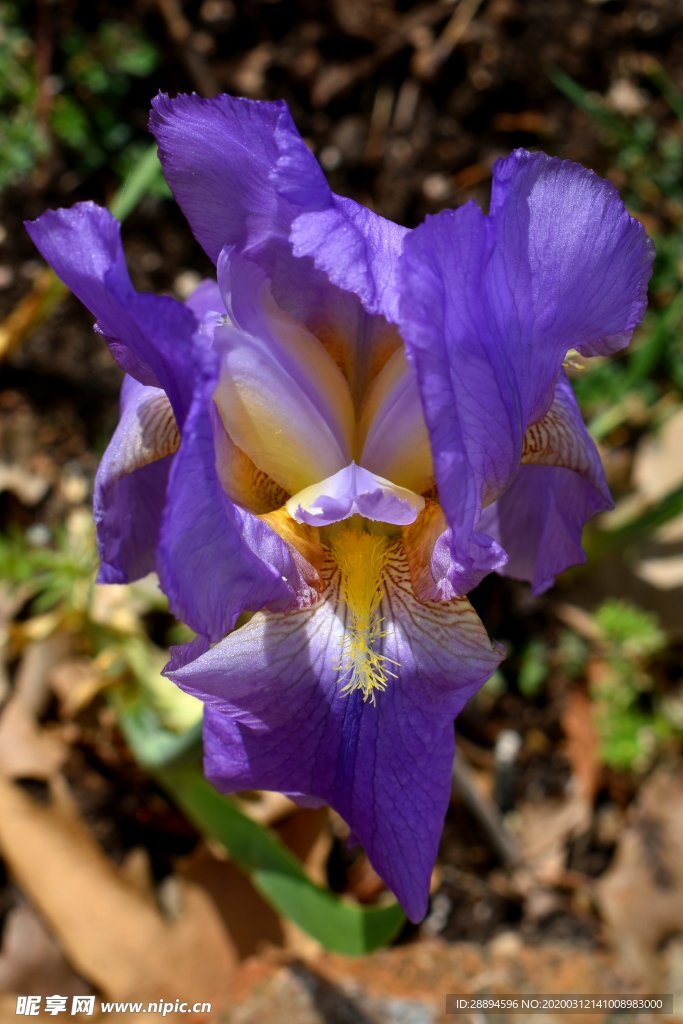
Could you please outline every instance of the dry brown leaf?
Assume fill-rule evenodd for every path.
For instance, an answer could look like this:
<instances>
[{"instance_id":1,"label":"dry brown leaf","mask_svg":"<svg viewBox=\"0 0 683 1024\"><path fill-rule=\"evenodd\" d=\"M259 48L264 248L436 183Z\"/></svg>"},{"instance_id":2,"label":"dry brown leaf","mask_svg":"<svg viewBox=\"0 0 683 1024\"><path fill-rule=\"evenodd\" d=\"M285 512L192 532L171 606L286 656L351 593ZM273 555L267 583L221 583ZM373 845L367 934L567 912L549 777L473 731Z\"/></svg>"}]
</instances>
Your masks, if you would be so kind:
<instances>
[{"instance_id":1,"label":"dry brown leaf","mask_svg":"<svg viewBox=\"0 0 683 1024\"><path fill-rule=\"evenodd\" d=\"M639 498L646 505L654 505L683 482L683 461L680 456L683 445L683 410L677 410L666 422L657 435L649 434L639 444L634 460L633 477ZM650 557L647 549L644 557L639 560L636 570L641 578L652 585L666 591L678 588L683 584L683 558L680 553L680 543L683 539L683 515L679 515L654 531L649 540L653 546Z\"/></svg>"},{"instance_id":2,"label":"dry brown leaf","mask_svg":"<svg viewBox=\"0 0 683 1024\"><path fill-rule=\"evenodd\" d=\"M9 491L26 507L36 506L44 497L50 486L50 482L18 464L12 463L0 462L0 492Z\"/></svg>"},{"instance_id":3,"label":"dry brown leaf","mask_svg":"<svg viewBox=\"0 0 683 1024\"><path fill-rule=\"evenodd\" d=\"M203 846L189 859L182 869L184 877L190 878L208 891L227 928L242 960L267 946L283 947L303 955L312 955L320 946L288 920L280 918L265 902L242 872L223 856ZM275 830L282 841L299 859L310 877L319 884L326 885L326 866L332 841L327 808L302 809L288 799L285 804L257 799L262 796L266 798L278 794L262 793L249 800L241 799L240 806L255 809L257 815L270 811L279 814L286 810L288 816L280 821Z\"/></svg>"},{"instance_id":4,"label":"dry brown leaf","mask_svg":"<svg viewBox=\"0 0 683 1024\"><path fill-rule=\"evenodd\" d=\"M98 671L93 659L83 658L74 658L63 661L50 672L50 684L59 701L61 715L66 719L72 718L85 708L110 681L103 673Z\"/></svg>"},{"instance_id":5,"label":"dry brown leaf","mask_svg":"<svg viewBox=\"0 0 683 1024\"><path fill-rule=\"evenodd\" d=\"M67 289L50 269L45 269L34 282L30 292L24 296L0 325L0 362L4 361L12 352L20 346L24 339L68 293Z\"/></svg>"},{"instance_id":6,"label":"dry brown leaf","mask_svg":"<svg viewBox=\"0 0 683 1024\"><path fill-rule=\"evenodd\" d=\"M307 873L317 884L327 886L327 873L326 868L332 842L332 835L329 823L329 814L327 806L314 809L296 808L295 812L279 824L276 830L282 841L297 857L302 863Z\"/></svg>"},{"instance_id":7,"label":"dry brown leaf","mask_svg":"<svg viewBox=\"0 0 683 1024\"><path fill-rule=\"evenodd\" d=\"M571 765L579 794L592 807L600 781L601 769L599 757L599 739L594 720L594 711L590 700L582 691L572 690L568 693L562 719L562 725L566 736L565 753Z\"/></svg>"},{"instance_id":8,"label":"dry brown leaf","mask_svg":"<svg viewBox=\"0 0 683 1024\"><path fill-rule=\"evenodd\" d=\"M10 911L3 928L2 951L0 955L0 993L16 993L77 995L88 994L92 989L70 968L53 936L48 932L43 922L30 905L24 902Z\"/></svg>"},{"instance_id":9,"label":"dry brown leaf","mask_svg":"<svg viewBox=\"0 0 683 1024\"><path fill-rule=\"evenodd\" d=\"M622 836L613 864L596 886L598 902L613 942L626 968L636 977L649 984L652 991L656 989L655 980L661 964L656 954L661 943L672 935L683 932L683 774L674 775L662 770L650 778L641 789L636 808Z\"/></svg>"},{"instance_id":10,"label":"dry brown leaf","mask_svg":"<svg viewBox=\"0 0 683 1024\"><path fill-rule=\"evenodd\" d=\"M251 794L234 797L236 804L241 811L259 824L270 826L286 818L296 811L297 805L288 797L283 794L270 791L257 791Z\"/></svg>"},{"instance_id":11,"label":"dry brown leaf","mask_svg":"<svg viewBox=\"0 0 683 1024\"><path fill-rule=\"evenodd\" d=\"M520 849L520 867L532 872L534 878L540 883L552 885L565 877L566 844L568 840L586 831L590 824L591 816L590 806L575 785L562 800L548 799L532 803L521 804L513 815L509 815L506 820L518 841Z\"/></svg>"},{"instance_id":12,"label":"dry brown leaf","mask_svg":"<svg viewBox=\"0 0 683 1024\"><path fill-rule=\"evenodd\" d=\"M567 602L559 602L554 605L554 612L560 620L574 632L590 642L599 642L602 638L602 634L592 614L584 608Z\"/></svg>"},{"instance_id":13,"label":"dry brown leaf","mask_svg":"<svg viewBox=\"0 0 683 1024\"><path fill-rule=\"evenodd\" d=\"M361 903L374 901L386 888L385 884L374 868L365 854L360 854L348 870L347 889Z\"/></svg>"},{"instance_id":14,"label":"dry brown leaf","mask_svg":"<svg viewBox=\"0 0 683 1024\"><path fill-rule=\"evenodd\" d=\"M245 874L226 858L215 855L212 849L202 844L181 866L182 877L199 886L210 896L212 904L220 915L231 937L240 960L259 952L266 946L282 947L284 943L284 935L281 920L255 889Z\"/></svg>"},{"instance_id":15,"label":"dry brown leaf","mask_svg":"<svg viewBox=\"0 0 683 1024\"><path fill-rule=\"evenodd\" d=\"M187 884L182 887L182 914L171 923L163 918L153 902L128 883L106 857L71 806L68 796L56 782L52 783L53 800L50 806L38 805L17 786L0 778L0 849L12 875L53 931L73 968L108 997L116 999L182 998L191 1001L211 1001L215 1007L225 1004L236 959L235 949L207 895L197 885Z\"/></svg>"},{"instance_id":16,"label":"dry brown leaf","mask_svg":"<svg viewBox=\"0 0 683 1024\"><path fill-rule=\"evenodd\" d=\"M66 748L56 734L41 727L39 718L50 698L48 682L48 673L53 664L63 657L68 648L68 639L56 635L27 647L16 674L13 694L5 706L0 717L0 773L9 778L23 778L48 779L56 773L66 757Z\"/></svg>"},{"instance_id":17,"label":"dry brown leaf","mask_svg":"<svg viewBox=\"0 0 683 1024\"><path fill-rule=\"evenodd\" d=\"M39 727L21 702L14 697L6 704L0 717L0 773L8 778L28 778L45 780L53 776L65 760L66 752L64 745L55 734Z\"/></svg>"},{"instance_id":18,"label":"dry brown leaf","mask_svg":"<svg viewBox=\"0 0 683 1024\"><path fill-rule=\"evenodd\" d=\"M666 422L657 434L647 434L639 444L634 458L633 477L638 493L649 503L659 501L668 493L683 482L683 462L680 457L683 446L683 410L678 409Z\"/></svg>"}]
</instances>

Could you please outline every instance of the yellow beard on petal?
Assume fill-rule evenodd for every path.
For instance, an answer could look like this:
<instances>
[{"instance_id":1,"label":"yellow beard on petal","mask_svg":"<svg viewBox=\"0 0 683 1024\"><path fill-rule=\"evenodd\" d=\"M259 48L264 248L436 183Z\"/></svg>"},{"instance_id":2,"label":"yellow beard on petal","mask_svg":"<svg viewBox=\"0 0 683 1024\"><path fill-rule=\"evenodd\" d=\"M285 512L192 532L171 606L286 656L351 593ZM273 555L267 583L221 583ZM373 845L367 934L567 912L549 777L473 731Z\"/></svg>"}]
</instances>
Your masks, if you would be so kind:
<instances>
[{"instance_id":1,"label":"yellow beard on petal","mask_svg":"<svg viewBox=\"0 0 683 1024\"><path fill-rule=\"evenodd\" d=\"M375 703L377 693L385 690L390 677L397 678L387 665L397 663L376 651L376 645L390 632L382 628L383 619L380 615L380 607L383 595L382 574L389 551L390 540L386 537L356 530L352 528L345 528L335 533L331 543L331 551L341 573L340 592L347 613L344 637L341 646L341 660L336 668L340 673L343 684L341 694L346 695L358 690L362 691L364 701Z\"/></svg>"}]
</instances>

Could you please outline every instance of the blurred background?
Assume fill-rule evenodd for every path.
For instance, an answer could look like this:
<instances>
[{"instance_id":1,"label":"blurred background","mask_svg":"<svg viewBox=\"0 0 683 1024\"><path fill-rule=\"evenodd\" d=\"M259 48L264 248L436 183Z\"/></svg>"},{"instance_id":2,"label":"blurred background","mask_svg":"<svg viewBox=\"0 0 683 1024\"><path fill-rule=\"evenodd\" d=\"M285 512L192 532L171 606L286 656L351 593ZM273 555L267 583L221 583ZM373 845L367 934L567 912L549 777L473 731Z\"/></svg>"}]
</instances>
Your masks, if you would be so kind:
<instances>
[{"instance_id":1,"label":"blurred background","mask_svg":"<svg viewBox=\"0 0 683 1024\"><path fill-rule=\"evenodd\" d=\"M683 13L677 0L329 0L0 1L0 700L0 1012L15 1020L16 994L211 1001L211 1019L229 1022L426 1022L445 1020L445 993L683 992ZM146 129L149 102L158 90L287 99L299 128L337 190L406 225L472 198L487 208L492 163L518 145L577 160L610 178L655 240L658 252L648 314L628 353L571 371L584 414L602 451L617 508L590 525L584 542L589 559L539 599L514 582L490 577L471 597L491 635L505 642L509 658L460 718L452 803L433 880L430 912L421 927L404 926L362 852L346 849L344 824L326 811L301 811L279 796L248 794L229 803L212 796L194 774L171 768L196 734L199 710L159 676L169 645L185 639L152 578L130 587L95 588L96 560L90 508L93 472L116 421L120 373L92 329L91 317L47 273L21 224L46 209L92 198L120 215L135 286L185 298L211 269L163 184ZM456 1018L477 1023L507 1019L494 1009ZM586 1020L621 1020L603 1010ZM123 1011L105 1019L137 1020Z\"/></svg>"}]
</instances>

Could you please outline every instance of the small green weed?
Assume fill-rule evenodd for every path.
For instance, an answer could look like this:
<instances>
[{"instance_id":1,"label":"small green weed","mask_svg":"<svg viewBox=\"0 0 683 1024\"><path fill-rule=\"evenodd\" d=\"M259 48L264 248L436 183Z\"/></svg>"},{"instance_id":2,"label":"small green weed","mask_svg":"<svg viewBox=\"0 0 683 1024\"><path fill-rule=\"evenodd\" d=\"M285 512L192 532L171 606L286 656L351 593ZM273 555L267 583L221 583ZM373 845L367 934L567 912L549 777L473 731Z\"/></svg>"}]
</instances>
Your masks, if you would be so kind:
<instances>
[{"instance_id":1,"label":"small green weed","mask_svg":"<svg viewBox=\"0 0 683 1024\"><path fill-rule=\"evenodd\" d=\"M592 650L583 640L577 647L575 636L565 634L559 646L560 659L569 675L578 675L582 670L588 673L600 745L600 756L603 763L618 770L643 771L669 742L683 738L683 718L678 710L683 694L667 688L657 669L667 647L667 638L654 615L622 600L614 599L603 602L594 616L599 636Z\"/></svg>"},{"instance_id":2,"label":"small green weed","mask_svg":"<svg viewBox=\"0 0 683 1024\"><path fill-rule=\"evenodd\" d=\"M156 47L139 28L119 21L104 21L90 35L77 27L55 36L49 100L46 104L44 118L38 118L41 88L39 83L33 29L21 5L0 1L0 138L0 188L20 182L32 173L40 161L48 158L56 147L61 147L72 169L82 177L107 164L122 178L126 177L138 161L146 142L126 115L134 80L152 75L160 60Z\"/></svg>"}]
</instances>

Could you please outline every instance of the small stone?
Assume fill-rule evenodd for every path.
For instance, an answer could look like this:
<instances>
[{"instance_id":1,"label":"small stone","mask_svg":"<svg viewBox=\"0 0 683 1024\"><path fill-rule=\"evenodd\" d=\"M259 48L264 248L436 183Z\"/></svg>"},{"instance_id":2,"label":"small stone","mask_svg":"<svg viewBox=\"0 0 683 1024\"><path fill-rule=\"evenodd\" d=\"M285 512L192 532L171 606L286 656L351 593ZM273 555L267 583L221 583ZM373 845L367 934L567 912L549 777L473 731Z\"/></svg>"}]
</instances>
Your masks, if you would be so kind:
<instances>
[{"instance_id":1,"label":"small stone","mask_svg":"<svg viewBox=\"0 0 683 1024\"><path fill-rule=\"evenodd\" d=\"M8 266L0 266L0 289L5 289L13 284L15 277L13 269Z\"/></svg>"},{"instance_id":2,"label":"small stone","mask_svg":"<svg viewBox=\"0 0 683 1024\"><path fill-rule=\"evenodd\" d=\"M197 272L190 270L185 270L176 276L173 284L174 290L180 299L184 301L188 299L197 288L201 282L202 278Z\"/></svg>"},{"instance_id":3,"label":"small stone","mask_svg":"<svg viewBox=\"0 0 683 1024\"><path fill-rule=\"evenodd\" d=\"M430 201L435 202L443 202L449 198L451 194L451 185L449 179L443 174L435 173L427 176L424 180L422 186L423 195Z\"/></svg>"},{"instance_id":4,"label":"small stone","mask_svg":"<svg viewBox=\"0 0 683 1024\"><path fill-rule=\"evenodd\" d=\"M319 157L322 167L327 171L333 171L339 168L342 163L342 154L337 146L327 145L320 152Z\"/></svg>"}]
</instances>

